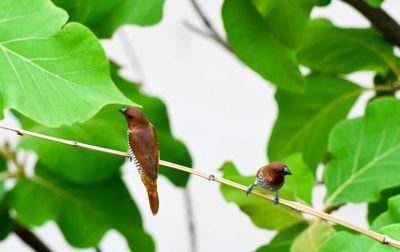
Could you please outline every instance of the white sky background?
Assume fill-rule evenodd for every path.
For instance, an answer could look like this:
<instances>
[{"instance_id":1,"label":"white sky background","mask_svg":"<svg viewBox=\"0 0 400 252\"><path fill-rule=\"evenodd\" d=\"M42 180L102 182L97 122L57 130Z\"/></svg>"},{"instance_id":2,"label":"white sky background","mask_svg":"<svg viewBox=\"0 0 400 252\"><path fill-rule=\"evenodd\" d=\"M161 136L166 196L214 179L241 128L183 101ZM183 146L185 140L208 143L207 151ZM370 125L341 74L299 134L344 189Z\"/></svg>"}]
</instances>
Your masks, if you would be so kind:
<instances>
[{"instance_id":1,"label":"white sky background","mask_svg":"<svg viewBox=\"0 0 400 252\"><path fill-rule=\"evenodd\" d=\"M183 24L185 20L201 28L205 27L194 11L189 0L166 0L163 20L156 26L143 28L134 26L125 26L116 33L112 40L102 42L109 57L124 67L120 73L128 79L144 81L144 88L147 93L160 97L167 105L172 129L175 136L184 141L191 153L194 163L194 168L219 175L218 170L225 161L232 160L243 175L254 174L258 168L267 163L266 152L267 142L277 115L277 108L274 98L275 87L267 82L243 64L232 54L212 40L203 37L187 29ZM256 228L247 216L241 212L235 204L225 202L219 190L219 184L196 177L191 177L189 185L193 207L198 251L252 251L270 240L276 232ZM123 167L124 179L141 211L145 228L155 239L157 251L189 251L189 242L187 220L184 203L183 191L173 186L168 180L161 176L159 180L160 208L159 214L155 218L151 215L145 190L135 169L130 165ZM326 8L313 8L312 17L329 17L337 26L367 27L368 23L364 18L350 7L338 0L332 0L332 4ZM54 222L49 222L33 231L47 244L56 251L91 251L74 249L67 244ZM367 228L365 204L357 205L349 204L333 214ZM224 35L220 9L223 1L202 0L201 7L219 32ZM129 251L126 242L116 231L109 231L100 246L103 251ZM13 234L4 242L0 243L0 251L32 251ZM400 23L400 0L386 0L382 6ZM371 73L353 74L350 79L364 86L372 86ZM367 94L362 97L351 112L351 117L362 115L366 100L371 96ZM321 207L325 191L323 187L314 189L313 200L316 207ZM121 36L128 40L139 65L131 61L121 40ZM20 127L8 113L2 124ZM1 131L0 140L11 138L16 142L17 136Z\"/></svg>"}]
</instances>

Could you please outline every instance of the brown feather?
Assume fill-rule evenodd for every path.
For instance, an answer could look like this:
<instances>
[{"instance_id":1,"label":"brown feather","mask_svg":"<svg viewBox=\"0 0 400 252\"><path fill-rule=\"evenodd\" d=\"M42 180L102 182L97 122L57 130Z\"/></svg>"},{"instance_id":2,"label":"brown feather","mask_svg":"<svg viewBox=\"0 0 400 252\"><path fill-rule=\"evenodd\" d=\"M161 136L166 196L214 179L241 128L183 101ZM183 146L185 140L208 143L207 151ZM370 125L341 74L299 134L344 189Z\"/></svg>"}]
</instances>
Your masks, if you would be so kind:
<instances>
[{"instance_id":1,"label":"brown feather","mask_svg":"<svg viewBox=\"0 0 400 252\"><path fill-rule=\"evenodd\" d=\"M271 187L274 187L279 186L285 182L285 178L283 172L286 165L282 163L278 162L272 162L272 163L262 168L262 173L265 179L267 180Z\"/></svg>"},{"instance_id":2,"label":"brown feather","mask_svg":"<svg viewBox=\"0 0 400 252\"><path fill-rule=\"evenodd\" d=\"M134 127L131 134L129 136L129 143L133 152L134 153L144 172L153 179L157 179L158 170L159 162L159 148L156 133L154 129L149 122L148 127Z\"/></svg>"},{"instance_id":3,"label":"brown feather","mask_svg":"<svg viewBox=\"0 0 400 252\"><path fill-rule=\"evenodd\" d=\"M158 213L159 205L159 199L157 189L157 179L153 180L151 179L147 176L141 176L142 181L146 188L148 195L149 202L151 210L153 215L155 215Z\"/></svg>"}]
</instances>

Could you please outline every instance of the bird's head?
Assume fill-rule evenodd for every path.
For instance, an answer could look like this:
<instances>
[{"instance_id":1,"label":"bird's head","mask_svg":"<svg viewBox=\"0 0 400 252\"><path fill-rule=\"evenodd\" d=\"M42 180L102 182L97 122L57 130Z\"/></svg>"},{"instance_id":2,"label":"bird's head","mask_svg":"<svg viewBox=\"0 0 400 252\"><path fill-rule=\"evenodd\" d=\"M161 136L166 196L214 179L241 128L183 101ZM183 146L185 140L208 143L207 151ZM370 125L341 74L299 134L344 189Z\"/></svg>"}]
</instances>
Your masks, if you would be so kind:
<instances>
[{"instance_id":1,"label":"bird's head","mask_svg":"<svg viewBox=\"0 0 400 252\"><path fill-rule=\"evenodd\" d=\"M279 184L284 182L284 176L292 174L286 165L282 163L278 162L272 162L272 163L262 168L263 176L272 184Z\"/></svg>"},{"instance_id":2,"label":"bird's head","mask_svg":"<svg viewBox=\"0 0 400 252\"><path fill-rule=\"evenodd\" d=\"M291 175L293 175L292 174L286 165L282 163L278 162L274 162L268 165L270 166L272 171L277 174L282 176Z\"/></svg>"},{"instance_id":3,"label":"bird's head","mask_svg":"<svg viewBox=\"0 0 400 252\"><path fill-rule=\"evenodd\" d=\"M125 108L119 109L119 110L125 117L128 123L128 127L131 128L131 127L135 127L143 125L148 125L149 122L144 113L140 110L134 107L127 107Z\"/></svg>"}]
</instances>

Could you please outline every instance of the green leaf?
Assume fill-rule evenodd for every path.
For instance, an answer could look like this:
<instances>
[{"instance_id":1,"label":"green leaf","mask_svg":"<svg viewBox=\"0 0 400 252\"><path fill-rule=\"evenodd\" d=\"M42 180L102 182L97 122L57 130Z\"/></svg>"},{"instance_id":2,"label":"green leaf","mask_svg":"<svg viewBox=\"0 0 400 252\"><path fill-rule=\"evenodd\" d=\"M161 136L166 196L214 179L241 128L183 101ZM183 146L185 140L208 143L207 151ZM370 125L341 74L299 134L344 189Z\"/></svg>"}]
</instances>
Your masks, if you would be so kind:
<instances>
[{"instance_id":1,"label":"green leaf","mask_svg":"<svg viewBox=\"0 0 400 252\"><path fill-rule=\"evenodd\" d=\"M66 12L56 7L49 0L18 0L1 0L0 8L0 88L5 108L12 108L42 124L52 126L58 126L87 120L99 111L101 107L111 103L136 105L120 93L113 84L109 74L109 66L104 52L98 40L89 29L77 23L65 23L68 17Z\"/></svg>"},{"instance_id":2,"label":"green leaf","mask_svg":"<svg viewBox=\"0 0 400 252\"><path fill-rule=\"evenodd\" d=\"M101 181L115 174L127 158L80 148L77 149L70 146L37 138L24 136L20 142L19 147L27 150L32 150L39 156L39 160L45 164L51 171L59 175L77 183L92 183ZM84 143L107 148L124 151L128 149L126 130L126 121L118 110L122 106L118 105L107 105L93 118L83 123L76 123L70 126L63 126L56 128L49 128L35 123L25 118L21 120L22 128L35 132L46 135L64 139L75 140Z\"/></svg>"},{"instance_id":3,"label":"green leaf","mask_svg":"<svg viewBox=\"0 0 400 252\"><path fill-rule=\"evenodd\" d=\"M311 10L315 3L315 0L288 0L284 1L280 0L252 0L257 10L261 13L263 18L269 29L273 34L277 38L291 48L296 48L300 44L309 20Z\"/></svg>"},{"instance_id":4,"label":"green leaf","mask_svg":"<svg viewBox=\"0 0 400 252\"><path fill-rule=\"evenodd\" d=\"M248 66L268 81L281 88L292 91L299 91L303 90L305 83L304 78L300 72L295 55L295 51L278 41L274 36L269 26L264 21L262 17L249 0L225 0L222 9L222 16L227 37L232 48L236 55Z\"/></svg>"},{"instance_id":5,"label":"green leaf","mask_svg":"<svg viewBox=\"0 0 400 252\"><path fill-rule=\"evenodd\" d=\"M357 235L346 232L338 232L331 237L319 248L319 252L340 252L344 251L359 252L363 252L368 251L369 248L374 244L374 240L364 235Z\"/></svg>"},{"instance_id":6,"label":"green leaf","mask_svg":"<svg viewBox=\"0 0 400 252\"><path fill-rule=\"evenodd\" d=\"M379 231L379 229L385 226L395 223L399 223L400 221L400 219L394 216L388 211L386 211L378 216L374 221L371 226L371 230L375 231Z\"/></svg>"},{"instance_id":7,"label":"green leaf","mask_svg":"<svg viewBox=\"0 0 400 252\"><path fill-rule=\"evenodd\" d=\"M63 233L67 241L72 245L79 248L95 247L109 229L115 229L125 237L130 248L134 251L154 251L154 244L150 235L144 231L140 213L123 182L117 175L104 182L92 185L79 185L68 181L61 177L56 175L39 163L35 169L35 176L31 178L22 178L18 180L16 185L7 197L10 207L15 210L19 221L28 226L39 226L50 220L55 221Z\"/></svg>"},{"instance_id":8,"label":"green leaf","mask_svg":"<svg viewBox=\"0 0 400 252\"><path fill-rule=\"evenodd\" d=\"M315 177L308 167L303 161L301 153L297 153L289 156L283 159L282 162L288 166L293 176L286 176L285 181L286 185L290 187L293 191L296 197L297 201L308 204L308 205L312 205L312 191L314 184Z\"/></svg>"},{"instance_id":9,"label":"green leaf","mask_svg":"<svg viewBox=\"0 0 400 252\"><path fill-rule=\"evenodd\" d=\"M309 28L302 45L297 55L301 64L310 68L314 71L346 73L346 74L358 71L376 71L385 74L388 70L392 70L398 77L400 73L399 59L393 53L393 45L389 42L377 31L371 28L366 29L346 28L341 28L334 26L328 19L315 19L310 22Z\"/></svg>"},{"instance_id":10,"label":"green leaf","mask_svg":"<svg viewBox=\"0 0 400 252\"><path fill-rule=\"evenodd\" d=\"M300 212L296 212L289 208L280 204L275 206L272 205L272 203L261 198L250 195L246 198L246 193L240 190L221 184L220 189L222 194L226 201L235 203L243 212L249 216L251 220L257 227L272 230L281 230L305 221ZM230 162L225 164L221 169L223 172L223 178L245 185L249 185L255 182L255 176L244 176L240 175L235 166ZM289 187L285 186L279 190L280 196L288 200L294 200L294 195L292 190ZM258 188L254 187L257 191Z\"/></svg>"},{"instance_id":11,"label":"green leaf","mask_svg":"<svg viewBox=\"0 0 400 252\"><path fill-rule=\"evenodd\" d=\"M319 163L325 158L329 133L334 125L339 121L345 118L351 108L364 89L346 80L336 77L318 74L307 75L307 85L303 94L294 94L280 89L276 92L275 99L277 100L279 113L269 140L268 151L268 156L271 161L280 161L286 156L292 153L302 152L304 161L308 164L310 168L314 171Z\"/></svg>"},{"instance_id":12,"label":"green leaf","mask_svg":"<svg viewBox=\"0 0 400 252\"><path fill-rule=\"evenodd\" d=\"M1 241L7 238L8 234L13 230L13 224L9 214L9 210L7 206L3 203L0 202L0 241Z\"/></svg>"},{"instance_id":13,"label":"green leaf","mask_svg":"<svg viewBox=\"0 0 400 252\"><path fill-rule=\"evenodd\" d=\"M53 0L54 3L68 11L71 21L76 21L88 26L99 38L109 38L117 28L125 24L131 24L143 26L147 26L156 24L161 20L164 2L164 0L95 0L97 1L87 0L74 1L66 0Z\"/></svg>"},{"instance_id":14,"label":"green leaf","mask_svg":"<svg viewBox=\"0 0 400 252\"><path fill-rule=\"evenodd\" d=\"M398 224L393 224L382 228L379 232L382 234L388 235L391 238L398 241L400 240L400 223ZM391 247L385 244L383 244L376 242L374 245L368 252L383 252L381 251L388 252L397 252L399 251L398 248Z\"/></svg>"},{"instance_id":15,"label":"green leaf","mask_svg":"<svg viewBox=\"0 0 400 252\"><path fill-rule=\"evenodd\" d=\"M4 104L3 95L1 89L0 90L0 120L4 119L4 114L3 112L4 108Z\"/></svg>"},{"instance_id":16,"label":"green leaf","mask_svg":"<svg viewBox=\"0 0 400 252\"><path fill-rule=\"evenodd\" d=\"M400 221L400 195L396 195L398 196L391 197L387 202L387 211L384 212L377 217L374 221L371 226L371 229L375 231L379 231L382 227L395 223L399 223Z\"/></svg>"},{"instance_id":17,"label":"green leaf","mask_svg":"<svg viewBox=\"0 0 400 252\"><path fill-rule=\"evenodd\" d=\"M345 121L339 124L332 132L329 141L329 150L332 157L325 170L324 177L327 186L326 207L340 204L350 202L358 203L376 201L381 190L400 185L400 129L398 126L400 123L400 116L396 111L400 110L400 101L393 98L381 98L372 102L367 106L365 116L358 118Z\"/></svg>"},{"instance_id":18,"label":"green leaf","mask_svg":"<svg viewBox=\"0 0 400 252\"><path fill-rule=\"evenodd\" d=\"M158 98L147 95L141 92L138 85L130 82L120 77L117 73L117 67L113 66L111 73L114 81L118 87L127 97L136 101L143 106L142 110L146 115L153 125L155 127L159 143L160 153L160 159L163 160L183 165L188 167L192 167L192 162L190 154L184 143L178 140L173 136L170 128L168 115L166 105ZM189 174L174 169L166 168L159 169L159 173L165 176L176 186L185 187L189 178ZM125 124L123 128L127 128ZM125 144L127 140L123 142Z\"/></svg>"},{"instance_id":19,"label":"green leaf","mask_svg":"<svg viewBox=\"0 0 400 252\"><path fill-rule=\"evenodd\" d=\"M310 252L318 251L318 248L330 237L335 233L334 229L329 224L325 223L317 222L319 223L315 223L302 232L294 241L290 249L290 252L303 252L306 247L307 251Z\"/></svg>"},{"instance_id":20,"label":"green leaf","mask_svg":"<svg viewBox=\"0 0 400 252\"><path fill-rule=\"evenodd\" d=\"M373 7L378 8L384 0L367 0L365 1Z\"/></svg>"},{"instance_id":21,"label":"green leaf","mask_svg":"<svg viewBox=\"0 0 400 252\"><path fill-rule=\"evenodd\" d=\"M306 229L308 225L304 222L289 227L281 231L272 239L268 245L265 245L258 248L255 252L288 252L293 241L296 237L299 234L305 229Z\"/></svg>"},{"instance_id":22,"label":"green leaf","mask_svg":"<svg viewBox=\"0 0 400 252\"><path fill-rule=\"evenodd\" d=\"M316 5L322 7L324 7L330 4L331 2L331 0L317 0L317 1Z\"/></svg>"},{"instance_id":23,"label":"green leaf","mask_svg":"<svg viewBox=\"0 0 400 252\"><path fill-rule=\"evenodd\" d=\"M373 202L368 204L368 213L367 218L369 223L371 224L374 220L377 217L388 209L387 203L389 198L396 195L400 195L400 187L394 187L396 188L392 188L382 191L381 193L381 197L379 201Z\"/></svg>"}]
</instances>

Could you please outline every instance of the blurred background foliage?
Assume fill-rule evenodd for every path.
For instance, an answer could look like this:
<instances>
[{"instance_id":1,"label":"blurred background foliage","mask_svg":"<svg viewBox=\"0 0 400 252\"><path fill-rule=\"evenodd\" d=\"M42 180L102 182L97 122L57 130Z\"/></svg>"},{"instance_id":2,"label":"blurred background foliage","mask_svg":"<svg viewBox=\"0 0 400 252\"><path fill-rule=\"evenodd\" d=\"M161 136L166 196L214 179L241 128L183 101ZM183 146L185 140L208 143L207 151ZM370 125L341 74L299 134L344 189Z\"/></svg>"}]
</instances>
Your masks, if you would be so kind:
<instances>
[{"instance_id":1,"label":"blurred background foliage","mask_svg":"<svg viewBox=\"0 0 400 252\"><path fill-rule=\"evenodd\" d=\"M372 230L400 239L400 129L400 101L394 97L399 88L400 62L393 49L400 44L395 34L400 26L379 8L383 0L344 0L368 18L372 25L368 29L338 27L326 19L309 19L312 8L330 5L330 0L225 0L222 7L222 17L228 43L223 44L245 64L277 89L275 97L279 111L268 145L268 160L285 162L293 173L282 190L281 197L312 206L311 194L314 187L317 167L323 167L323 181L316 181L326 186L325 211L330 212L347 203L368 203L368 221ZM119 27L125 24L148 26L158 23L162 18L164 0L75 1L53 0L1 0L0 5L0 78L0 118L4 109L10 109L24 129L61 138L78 140L85 143L120 150L127 150L126 123L116 111L123 106L140 106L156 128L160 143L161 159L191 167L192 161L186 145L172 135L166 106L159 98L146 95L139 84L127 80L119 75L119 66L107 59L98 38L110 38ZM77 248L97 247L107 230L114 229L124 235L132 251L154 251L156 246L152 238L143 227L140 213L121 178L120 168L125 161L123 158L71 147L23 136L15 151L6 143L1 143L0 170L0 241L21 226L25 228L39 226L51 219L56 222L68 243ZM245 198L243 192L221 185L221 192L226 201L236 204L258 228L279 231L272 240L256 251L327 251L381 251L383 246L369 238L315 219L310 219L281 205L275 206L252 196ZM376 94L366 108L364 117L345 119L361 94L373 90ZM16 160L16 153L21 149L34 151L38 157L33 176L27 176L23 165ZM228 162L221 168L224 178L247 185L254 181L254 176L243 176L232 162ZM375 71L374 87L366 88L348 80L348 75L360 71ZM169 169L159 170L175 186L185 188L189 178L187 174ZM13 188L5 188L5 179L17 180ZM224 42L224 37L219 35L206 23L218 42ZM381 27L391 27L393 33ZM9 169L11 163L17 171ZM306 74L300 68L308 69Z\"/></svg>"}]
</instances>

